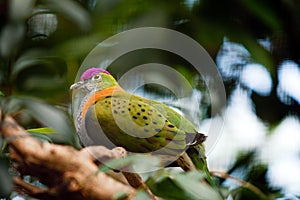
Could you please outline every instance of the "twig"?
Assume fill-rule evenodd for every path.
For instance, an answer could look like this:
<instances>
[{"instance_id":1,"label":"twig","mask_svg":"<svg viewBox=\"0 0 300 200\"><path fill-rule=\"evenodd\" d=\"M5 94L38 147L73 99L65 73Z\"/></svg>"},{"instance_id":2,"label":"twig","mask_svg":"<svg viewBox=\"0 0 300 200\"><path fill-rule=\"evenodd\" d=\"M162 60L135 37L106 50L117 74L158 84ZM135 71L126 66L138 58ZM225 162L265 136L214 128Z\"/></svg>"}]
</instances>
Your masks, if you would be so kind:
<instances>
[{"instance_id":1,"label":"twig","mask_svg":"<svg viewBox=\"0 0 300 200\"><path fill-rule=\"evenodd\" d=\"M157 200L161 200L161 198L156 197L151 191L149 188L142 179L139 175L134 173L128 172L122 171L124 172L122 172L125 177L130 185L135 188L138 189L144 189L147 194L152 198L150 199Z\"/></svg>"},{"instance_id":2,"label":"twig","mask_svg":"<svg viewBox=\"0 0 300 200\"><path fill-rule=\"evenodd\" d=\"M266 195L258 188L252 184L248 182L242 180L236 177L234 177L224 172L214 171L210 171L211 174L215 176L217 176L224 179L231 179L235 181L243 187L248 189L252 191L258 195L263 199L268 199Z\"/></svg>"}]
</instances>

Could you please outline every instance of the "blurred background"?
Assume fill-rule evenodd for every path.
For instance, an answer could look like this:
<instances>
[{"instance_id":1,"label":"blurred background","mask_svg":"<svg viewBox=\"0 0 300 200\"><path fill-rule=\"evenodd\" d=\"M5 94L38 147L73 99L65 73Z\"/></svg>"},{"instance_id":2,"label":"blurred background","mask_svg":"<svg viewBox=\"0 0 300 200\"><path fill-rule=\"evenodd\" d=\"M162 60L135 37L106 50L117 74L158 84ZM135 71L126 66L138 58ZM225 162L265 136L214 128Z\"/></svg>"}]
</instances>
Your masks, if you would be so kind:
<instances>
[{"instance_id":1,"label":"blurred background","mask_svg":"<svg viewBox=\"0 0 300 200\"><path fill-rule=\"evenodd\" d=\"M112 63L112 73L117 79L131 67L150 62L163 63L179 71L191 84L195 90L188 101L193 103L185 113L199 110L198 115L190 114L200 131L207 132L211 123L222 123L222 133L214 147L208 153L209 168L213 171L224 172L254 185L259 189L258 194L242 186L237 180L219 178L218 183L226 199L298 199L300 195L300 127L299 119L300 105L300 2L296 0L231 0L227 1L215 0L93 0L0 0L0 84L1 106L5 113L12 114L24 128L34 128L42 126L51 126L65 133L60 135L38 136L45 140L73 145L78 144L72 125L70 106L71 98L69 87L74 81L80 66L84 59L95 46L107 38L123 31L139 27L162 27L172 29L188 35L202 45L215 62L222 77L226 89L227 103L219 115L211 116L210 111L211 101L218 96L209 94L201 76L197 75L194 68L184 60L175 55L164 51L149 49L128 53ZM1 197L10 194L11 178L7 171L8 159L4 151L5 141L0 139L1 154L0 165ZM170 99L170 91L149 85L135 92L140 94L149 93L154 97L176 107L176 100ZM114 66L121 66L125 67L115 69ZM58 123L57 117L62 120Z\"/></svg>"}]
</instances>

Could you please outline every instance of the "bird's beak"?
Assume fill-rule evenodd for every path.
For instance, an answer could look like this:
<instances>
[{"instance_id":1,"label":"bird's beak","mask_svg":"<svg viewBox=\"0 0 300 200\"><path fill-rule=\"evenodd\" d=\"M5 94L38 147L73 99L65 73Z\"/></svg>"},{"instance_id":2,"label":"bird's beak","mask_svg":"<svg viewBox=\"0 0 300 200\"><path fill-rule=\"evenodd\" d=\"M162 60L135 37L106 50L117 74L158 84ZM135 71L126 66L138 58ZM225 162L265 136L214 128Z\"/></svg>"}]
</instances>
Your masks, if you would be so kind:
<instances>
[{"instance_id":1,"label":"bird's beak","mask_svg":"<svg viewBox=\"0 0 300 200\"><path fill-rule=\"evenodd\" d=\"M84 81L79 81L75 83L70 86L70 90L79 89L83 87L84 85Z\"/></svg>"}]
</instances>

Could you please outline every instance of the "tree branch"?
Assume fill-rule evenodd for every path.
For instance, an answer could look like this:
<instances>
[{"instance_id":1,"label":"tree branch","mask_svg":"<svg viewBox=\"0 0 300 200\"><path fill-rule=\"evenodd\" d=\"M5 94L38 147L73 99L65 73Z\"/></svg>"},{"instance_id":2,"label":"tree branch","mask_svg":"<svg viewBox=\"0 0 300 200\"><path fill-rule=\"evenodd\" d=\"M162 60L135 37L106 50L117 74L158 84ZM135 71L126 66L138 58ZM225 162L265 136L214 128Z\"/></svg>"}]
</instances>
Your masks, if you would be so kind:
<instances>
[{"instance_id":1,"label":"tree branch","mask_svg":"<svg viewBox=\"0 0 300 200\"><path fill-rule=\"evenodd\" d=\"M48 186L48 189L39 188L23 181L21 178L15 176L14 181L16 188L24 193L33 197L45 199L107 199L113 199L117 195L122 196L122 199L131 199L136 193L136 189L117 180L104 173L99 171L95 161L98 157L110 159L124 156L125 150L119 147L112 150L109 150L102 146L94 147L88 147L78 151L72 147L53 144L40 142L40 141L32 137L10 117L6 116L1 124L1 132L4 138L8 141L9 145L10 156L13 161L17 163L17 168L22 175L30 175L38 178L40 182Z\"/></svg>"}]
</instances>

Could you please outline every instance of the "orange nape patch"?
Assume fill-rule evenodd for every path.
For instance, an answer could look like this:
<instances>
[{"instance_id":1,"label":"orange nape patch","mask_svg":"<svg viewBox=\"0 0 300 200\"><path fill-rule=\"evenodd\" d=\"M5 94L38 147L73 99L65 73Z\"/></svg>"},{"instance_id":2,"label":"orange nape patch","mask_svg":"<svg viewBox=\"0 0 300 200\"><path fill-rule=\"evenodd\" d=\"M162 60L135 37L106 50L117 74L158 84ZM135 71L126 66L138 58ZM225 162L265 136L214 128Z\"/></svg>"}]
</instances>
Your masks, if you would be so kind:
<instances>
[{"instance_id":1,"label":"orange nape patch","mask_svg":"<svg viewBox=\"0 0 300 200\"><path fill-rule=\"evenodd\" d=\"M88 98L82 110L82 119L84 119L88 109L89 109L89 107L96 103L99 100L103 99L108 96L111 95L116 92L124 92L124 90L119 86L114 86L97 92L93 94L89 97Z\"/></svg>"}]
</instances>

